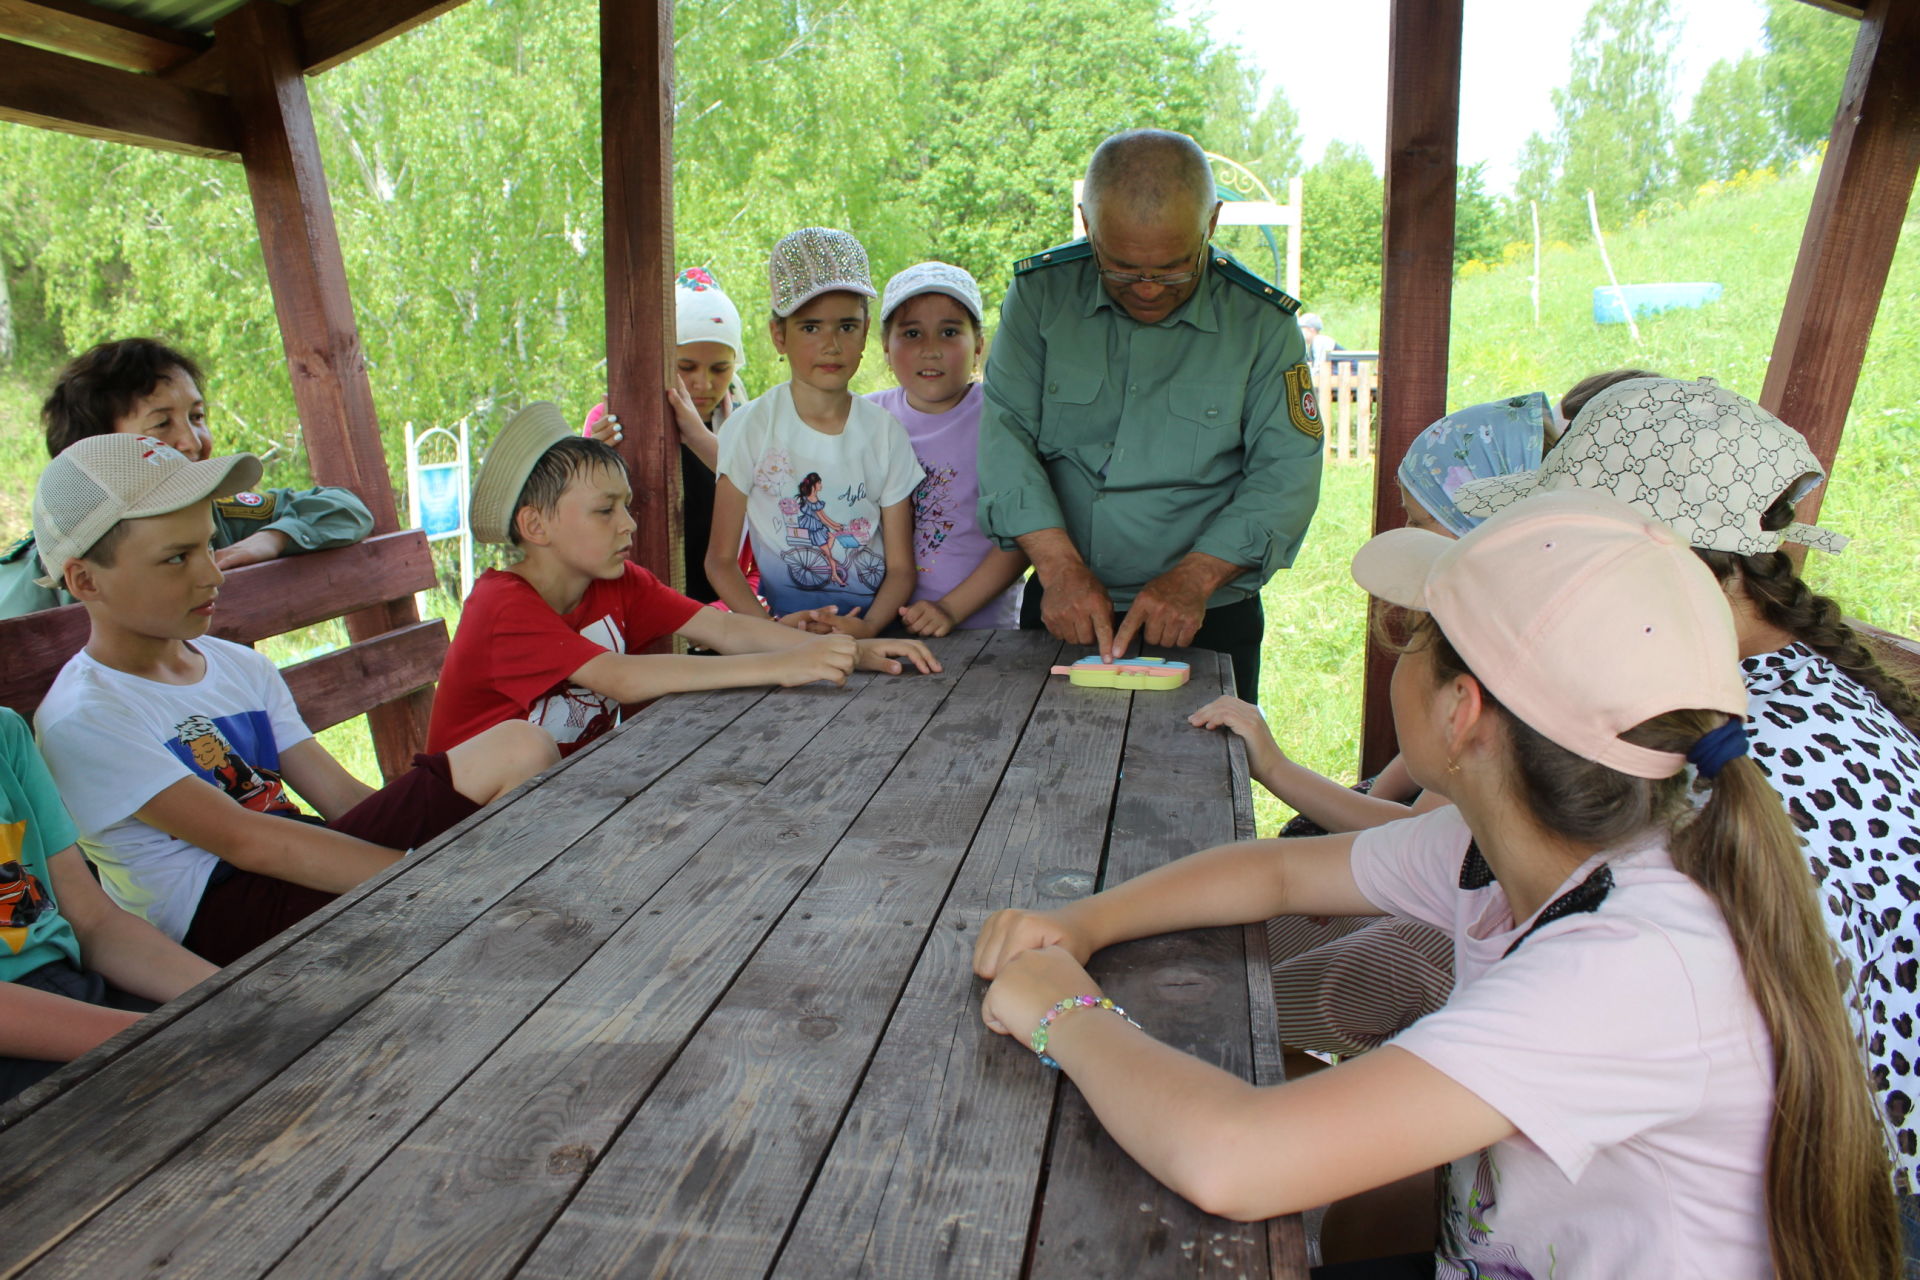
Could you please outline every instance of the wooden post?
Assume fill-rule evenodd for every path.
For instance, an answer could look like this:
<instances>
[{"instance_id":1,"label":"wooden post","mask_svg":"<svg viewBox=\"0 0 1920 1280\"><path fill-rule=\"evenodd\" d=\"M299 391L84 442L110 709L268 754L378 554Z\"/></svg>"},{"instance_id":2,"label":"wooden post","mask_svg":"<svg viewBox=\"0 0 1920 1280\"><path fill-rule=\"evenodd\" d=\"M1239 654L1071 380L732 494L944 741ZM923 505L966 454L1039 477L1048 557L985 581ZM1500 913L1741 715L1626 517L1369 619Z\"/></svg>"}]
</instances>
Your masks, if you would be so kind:
<instances>
[{"instance_id":1,"label":"wooden post","mask_svg":"<svg viewBox=\"0 0 1920 1280\"><path fill-rule=\"evenodd\" d=\"M1806 436L1821 465L1831 470L1920 163L1920 91L1913 68L1920 67L1920 4L1874 0L1866 6L1759 402ZM1813 522L1827 487L1820 487L1799 504L1800 519Z\"/></svg>"},{"instance_id":2,"label":"wooden post","mask_svg":"<svg viewBox=\"0 0 1920 1280\"><path fill-rule=\"evenodd\" d=\"M1414 436L1445 413L1455 218L1463 0L1392 0L1380 352L1380 440L1376 457L1375 532L1403 524L1394 475ZM1361 768L1364 777L1385 765L1395 748L1387 690L1393 658L1369 639Z\"/></svg>"},{"instance_id":3,"label":"wooden post","mask_svg":"<svg viewBox=\"0 0 1920 1280\"><path fill-rule=\"evenodd\" d=\"M671 0L601 0L606 339L608 354L609 407L626 426L621 450L629 468L634 496L631 512L637 524L632 543L634 560L676 587L684 585L678 434L664 402L675 351L672 288L672 160L673 8Z\"/></svg>"},{"instance_id":4,"label":"wooden post","mask_svg":"<svg viewBox=\"0 0 1920 1280\"><path fill-rule=\"evenodd\" d=\"M240 129L241 152L314 481L349 488L362 497L373 516L375 534L399 529L397 509L353 311L289 9L271 0L255 0L216 23L216 41L227 53L228 83ZM424 746L431 692L425 690L369 712L376 755L387 778L397 777ZM389 604L347 615L347 632L357 642L419 621L411 595Z\"/></svg>"}]
</instances>

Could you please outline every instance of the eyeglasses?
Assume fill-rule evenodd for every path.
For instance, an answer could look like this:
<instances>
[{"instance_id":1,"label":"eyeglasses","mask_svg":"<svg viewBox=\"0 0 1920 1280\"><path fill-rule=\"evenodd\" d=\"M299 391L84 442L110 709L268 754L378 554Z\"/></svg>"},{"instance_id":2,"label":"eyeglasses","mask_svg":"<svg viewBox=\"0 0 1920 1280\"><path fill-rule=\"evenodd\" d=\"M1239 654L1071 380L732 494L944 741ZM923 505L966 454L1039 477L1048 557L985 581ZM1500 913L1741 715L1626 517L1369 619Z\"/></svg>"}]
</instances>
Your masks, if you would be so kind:
<instances>
[{"instance_id":1,"label":"eyeglasses","mask_svg":"<svg viewBox=\"0 0 1920 1280\"><path fill-rule=\"evenodd\" d=\"M1196 257L1195 269L1189 271L1167 274L1145 275L1108 269L1099 265L1100 255L1097 246L1093 246L1097 271L1102 278L1119 287L1146 285L1171 288L1186 284L1196 279L1200 273L1199 258L1204 256L1204 245Z\"/></svg>"}]
</instances>

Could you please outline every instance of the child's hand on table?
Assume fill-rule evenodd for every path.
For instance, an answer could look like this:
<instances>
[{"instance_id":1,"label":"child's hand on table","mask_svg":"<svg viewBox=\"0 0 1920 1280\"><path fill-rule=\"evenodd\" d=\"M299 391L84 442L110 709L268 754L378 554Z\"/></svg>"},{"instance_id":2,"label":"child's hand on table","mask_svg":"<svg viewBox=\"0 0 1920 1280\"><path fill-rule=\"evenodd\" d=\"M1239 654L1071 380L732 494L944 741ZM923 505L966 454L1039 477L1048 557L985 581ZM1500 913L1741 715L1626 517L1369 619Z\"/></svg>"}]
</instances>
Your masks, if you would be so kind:
<instances>
[{"instance_id":1,"label":"child's hand on table","mask_svg":"<svg viewBox=\"0 0 1920 1280\"><path fill-rule=\"evenodd\" d=\"M983 923L974 949L973 964L975 973L982 978L995 979L1013 956L1022 952L1060 946L1083 965L1091 955L1094 947L1058 912L1009 909L995 912Z\"/></svg>"},{"instance_id":2,"label":"child's hand on table","mask_svg":"<svg viewBox=\"0 0 1920 1280\"><path fill-rule=\"evenodd\" d=\"M854 669L858 658L855 642L844 636L823 636L772 655L776 682L785 687L793 687L823 680L838 686L845 684L848 676Z\"/></svg>"},{"instance_id":3,"label":"child's hand on table","mask_svg":"<svg viewBox=\"0 0 1920 1280\"><path fill-rule=\"evenodd\" d=\"M954 628L957 622L938 604L931 601L920 601L901 608L898 614L906 628L917 636L938 637L948 635Z\"/></svg>"},{"instance_id":4,"label":"child's hand on table","mask_svg":"<svg viewBox=\"0 0 1920 1280\"><path fill-rule=\"evenodd\" d=\"M780 624L817 635L832 635L838 632L832 622L838 611L837 606L824 606L813 609L791 612L776 619Z\"/></svg>"},{"instance_id":5,"label":"child's hand on table","mask_svg":"<svg viewBox=\"0 0 1920 1280\"><path fill-rule=\"evenodd\" d=\"M1250 771L1257 775L1267 774L1278 764L1288 759L1273 736L1258 707L1234 697L1223 696L1208 703L1189 717L1189 724L1208 729L1225 728L1243 739L1248 746Z\"/></svg>"},{"instance_id":6,"label":"child's hand on table","mask_svg":"<svg viewBox=\"0 0 1920 1280\"><path fill-rule=\"evenodd\" d=\"M1019 951L1008 958L982 1000L982 1019L990 1029L1025 1043L1049 1009L1062 999L1072 996L1103 994L1078 960L1061 946Z\"/></svg>"},{"instance_id":7,"label":"child's hand on table","mask_svg":"<svg viewBox=\"0 0 1920 1280\"><path fill-rule=\"evenodd\" d=\"M896 638L876 638L855 641L858 652L858 669L897 675L902 673L904 666L898 659L908 659L923 675L938 672L944 668L921 641Z\"/></svg>"}]
</instances>

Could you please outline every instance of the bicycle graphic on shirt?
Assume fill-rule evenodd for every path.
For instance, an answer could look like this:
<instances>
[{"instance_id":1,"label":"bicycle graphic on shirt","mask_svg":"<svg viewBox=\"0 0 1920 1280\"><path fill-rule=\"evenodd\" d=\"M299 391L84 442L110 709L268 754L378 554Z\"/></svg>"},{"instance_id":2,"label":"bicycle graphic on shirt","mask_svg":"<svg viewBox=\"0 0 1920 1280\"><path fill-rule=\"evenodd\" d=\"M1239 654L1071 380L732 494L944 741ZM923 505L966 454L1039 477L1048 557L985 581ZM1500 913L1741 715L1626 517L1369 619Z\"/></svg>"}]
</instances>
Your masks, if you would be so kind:
<instances>
[{"instance_id":1,"label":"bicycle graphic on shirt","mask_svg":"<svg viewBox=\"0 0 1920 1280\"><path fill-rule=\"evenodd\" d=\"M867 593L877 592L885 576L885 559L868 545L872 524L863 516L842 524L824 514L824 502L818 497L823 483L819 473L810 473L799 483L797 496L780 499L779 509L787 519L787 549L780 554L795 588L806 590L824 590L834 585L850 588L855 580Z\"/></svg>"}]
</instances>

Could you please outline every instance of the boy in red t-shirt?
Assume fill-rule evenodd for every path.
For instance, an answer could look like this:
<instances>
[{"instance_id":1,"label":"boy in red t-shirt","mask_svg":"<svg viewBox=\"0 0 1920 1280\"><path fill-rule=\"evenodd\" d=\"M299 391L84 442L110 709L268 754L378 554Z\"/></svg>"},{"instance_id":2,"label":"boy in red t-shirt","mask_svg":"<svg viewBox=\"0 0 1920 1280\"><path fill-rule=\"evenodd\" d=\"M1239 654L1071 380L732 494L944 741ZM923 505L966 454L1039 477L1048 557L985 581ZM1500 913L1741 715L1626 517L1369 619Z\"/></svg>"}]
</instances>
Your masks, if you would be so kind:
<instances>
[{"instance_id":1,"label":"boy in red t-shirt","mask_svg":"<svg viewBox=\"0 0 1920 1280\"><path fill-rule=\"evenodd\" d=\"M572 434L556 406L542 402L527 406L509 422L489 452L474 485L470 514L473 536L482 542L511 543L524 553L519 564L482 574L468 598L438 686L429 731L429 750L445 750L504 720L524 718L549 730L565 756L617 724L623 710L668 693L767 684L790 686L825 680L841 685L855 668L900 674L905 658L923 673L941 670L925 644L909 639L854 640L842 635L817 636L769 620L703 607L629 561L631 491L620 457L606 444ZM720 656L655 655L639 652L670 633Z\"/></svg>"}]
</instances>

